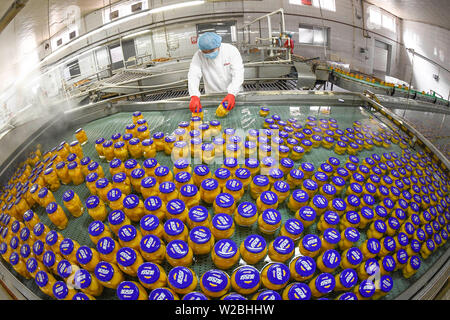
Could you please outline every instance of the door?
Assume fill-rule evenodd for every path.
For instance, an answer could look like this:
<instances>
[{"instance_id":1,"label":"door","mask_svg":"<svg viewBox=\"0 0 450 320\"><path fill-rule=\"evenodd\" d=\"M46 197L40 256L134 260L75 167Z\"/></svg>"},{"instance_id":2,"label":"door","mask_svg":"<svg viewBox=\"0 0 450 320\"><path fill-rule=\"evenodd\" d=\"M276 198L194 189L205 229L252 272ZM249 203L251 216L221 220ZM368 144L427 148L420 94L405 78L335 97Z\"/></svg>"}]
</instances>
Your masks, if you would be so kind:
<instances>
[{"instance_id":1,"label":"door","mask_svg":"<svg viewBox=\"0 0 450 320\"><path fill-rule=\"evenodd\" d=\"M374 75L380 77L391 74L390 73L391 48L391 45L378 40L375 40L373 71Z\"/></svg>"}]
</instances>

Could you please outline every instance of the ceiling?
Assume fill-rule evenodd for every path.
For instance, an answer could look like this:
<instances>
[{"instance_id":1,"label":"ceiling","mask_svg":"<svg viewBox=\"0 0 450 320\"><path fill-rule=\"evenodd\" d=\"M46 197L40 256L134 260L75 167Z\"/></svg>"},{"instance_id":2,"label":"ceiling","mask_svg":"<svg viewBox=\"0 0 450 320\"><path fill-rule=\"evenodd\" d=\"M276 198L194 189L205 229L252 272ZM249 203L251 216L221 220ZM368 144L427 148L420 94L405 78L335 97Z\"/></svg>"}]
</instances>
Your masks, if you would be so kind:
<instances>
[{"instance_id":1,"label":"ceiling","mask_svg":"<svg viewBox=\"0 0 450 320\"><path fill-rule=\"evenodd\" d=\"M450 0L368 0L367 3L370 3L384 9L401 18L407 20L411 20L441 27L450 30L450 21L449 17L450 5Z\"/></svg>"}]
</instances>

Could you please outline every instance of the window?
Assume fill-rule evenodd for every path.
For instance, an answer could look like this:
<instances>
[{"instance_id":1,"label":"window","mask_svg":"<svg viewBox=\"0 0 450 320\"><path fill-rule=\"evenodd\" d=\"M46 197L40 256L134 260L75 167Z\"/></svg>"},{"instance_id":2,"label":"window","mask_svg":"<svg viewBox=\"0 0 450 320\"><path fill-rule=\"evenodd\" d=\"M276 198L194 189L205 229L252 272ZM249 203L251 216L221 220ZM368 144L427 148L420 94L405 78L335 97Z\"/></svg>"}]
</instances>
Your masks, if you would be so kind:
<instances>
[{"instance_id":1,"label":"window","mask_svg":"<svg viewBox=\"0 0 450 320\"><path fill-rule=\"evenodd\" d=\"M370 6L368 9L369 16L368 21L368 27L372 29L383 28L387 29L393 32L397 31L396 30L395 18L391 15L387 13L382 12L382 10L375 6Z\"/></svg>"},{"instance_id":2,"label":"window","mask_svg":"<svg viewBox=\"0 0 450 320\"><path fill-rule=\"evenodd\" d=\"M148 9L148 1L136 0L130 0L126 1L121 1L114 5L105 7L103 10L103 23L105 24L111 21L116 19L125 17L138 12Z\"/></svg>"},{"instance_id":3,"label":"window","mask_svg":"<svg viewBox=\"0 0 450 320\"><path fill-rule=\"evenodd\" d=\"M304 25L299 25L299 43L302 44L321 46L329 46L329 28L327 27L316 26Z\"/></svg>"},{"instance_id":4,"label":"window","mask_svg":"<svg viewBox=\"0 0 450 320\"><path fill-rule=\"evenodd\" d=\"M324 10L336 12L336 7L335 0L289 0L290 5L291 4L298 5L311 6L316 8L320 8Z\"/></svg>"},{"instance_id":5,"label":"window","mask_svg":"<svg viewBox=\"0 0 450 320\"><path fill-rule=\"evenodd\" d=\"M64 71L64 74L66 81L81 75L81 72L78 59L66 64Z\"/></svg>"},{"instance_id":6,"label":"window","mask_svg":"<svg viewBox=\"0 0 450 320\"><path fill-rule=\"evenodd\" d=\"M222 42L229 43L236 42L236 21L226 21L222 22L218 22L206 23L197 24L197 37L206 32L214 32L222 37Z\"/></svg>"}]
</instances>

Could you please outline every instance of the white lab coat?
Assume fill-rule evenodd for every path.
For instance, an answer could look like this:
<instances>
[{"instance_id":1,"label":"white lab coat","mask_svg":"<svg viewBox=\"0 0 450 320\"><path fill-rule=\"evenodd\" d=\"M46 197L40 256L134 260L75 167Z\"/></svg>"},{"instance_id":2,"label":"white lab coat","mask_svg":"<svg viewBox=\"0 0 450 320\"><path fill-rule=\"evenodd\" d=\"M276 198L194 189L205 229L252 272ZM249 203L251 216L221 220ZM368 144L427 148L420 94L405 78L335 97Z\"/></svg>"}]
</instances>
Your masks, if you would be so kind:
<instances>
[{"instance_id":1,"label":"white lab coat","mask_svg":"<svg viewBox=\"0 0 450 320\"><path fill-rule=\"evenodd\" d=\"M188 74L188 80L189 96L200 96L199 86L202 76L206 94L224 92L235 95L242 90L242 85L244 81L244 68L242 58L240 53L236 47L230 44L222 43L220 47L218 56L214 59L206 58L199 49L193 56Z\"/></svg>"}]
</instances>

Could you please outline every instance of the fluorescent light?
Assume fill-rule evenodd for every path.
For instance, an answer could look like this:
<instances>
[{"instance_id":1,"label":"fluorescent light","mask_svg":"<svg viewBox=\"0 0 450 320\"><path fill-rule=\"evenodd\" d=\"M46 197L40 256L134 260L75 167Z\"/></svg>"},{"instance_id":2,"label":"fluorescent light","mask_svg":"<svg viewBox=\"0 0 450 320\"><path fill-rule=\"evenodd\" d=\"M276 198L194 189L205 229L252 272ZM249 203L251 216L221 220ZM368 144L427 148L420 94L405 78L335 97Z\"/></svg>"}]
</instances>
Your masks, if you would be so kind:
<instances>
[{"instance_id":1,"label":"fluorescent light","mask_svg":"<svg viewBox=\"0 0 450 320\"><path fill-rule=\"evenodd\" d=\"M203 0L201 1L191 1L183 2L175 4L165 6L153 9L150 10L151 13L157 13L165 11L170 10L192 6L203 4L204 4L205 1Z\"/></svg>"}]
</instances>

